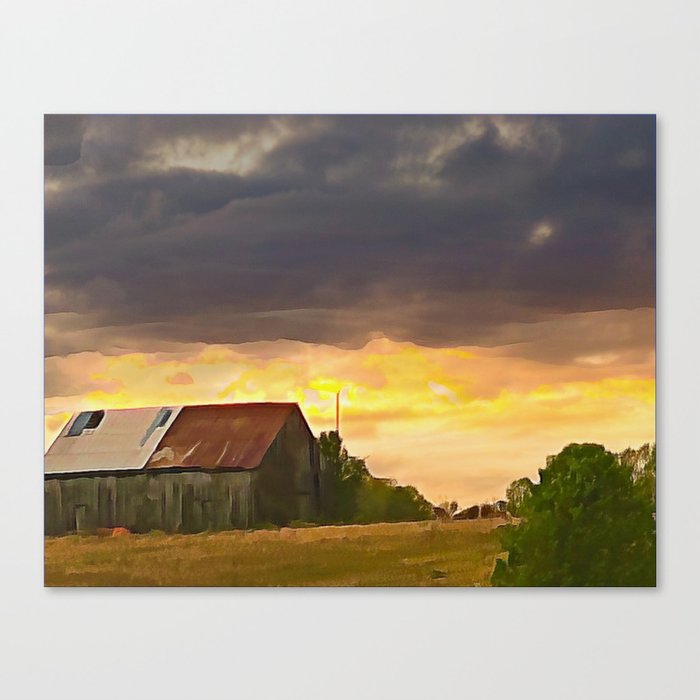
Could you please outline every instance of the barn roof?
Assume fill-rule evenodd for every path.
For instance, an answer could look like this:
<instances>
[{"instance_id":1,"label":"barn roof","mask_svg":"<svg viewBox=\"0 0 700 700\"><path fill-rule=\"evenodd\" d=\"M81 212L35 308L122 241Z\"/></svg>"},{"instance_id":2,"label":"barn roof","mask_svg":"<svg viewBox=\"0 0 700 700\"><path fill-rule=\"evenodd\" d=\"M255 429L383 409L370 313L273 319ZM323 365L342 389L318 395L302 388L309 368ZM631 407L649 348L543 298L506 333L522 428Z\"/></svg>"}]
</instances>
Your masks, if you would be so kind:
<instances>
[{"instance_id":1,"label":"barn roof","mask_svg":"<svg viewBox=\"0 0 700 700\"><path fill-rule=\"evenodd\" d=\"M255 468L259 465L276 436L291 413L299 408L296 404L256 403L184 407L178 418L162 438L157 450L148 460L147 469L174 467L227 468Z\"/></svg>"},{"instance_id":2,"label":"barn roof","mask_svg":"<svg viewBox=\"0 0 700 700\"><path fill-rule=\"evenodd\" d=\"M94 411L75 413L64 427L45 455L45 473L67 473L106 470L125 470L143 468L163 435L176 418L181 409L177 407L154 407L146 408ZM95 414L103 414L97 416L98 424L90 428L89 418Z\"/></svg>"},{"instance_id":3,"label":"barn roof","mask_svg":"<svg viewBox=\"0 0 700 700\"><path fill-rule=\"evenodd\" d=\"M44 473L68 473L132 469L197 468L209 469L226 468L252 469L259 466L270 446L290 415L296 411L307 431L308 427L298 405L294 403L242 403L175 407L160 407L136 409L119 409L74 414L46 453ZM104 413L94 421L89 413ZM92 429L91 421L100 423Z\"/></svg>"}]
</instances>

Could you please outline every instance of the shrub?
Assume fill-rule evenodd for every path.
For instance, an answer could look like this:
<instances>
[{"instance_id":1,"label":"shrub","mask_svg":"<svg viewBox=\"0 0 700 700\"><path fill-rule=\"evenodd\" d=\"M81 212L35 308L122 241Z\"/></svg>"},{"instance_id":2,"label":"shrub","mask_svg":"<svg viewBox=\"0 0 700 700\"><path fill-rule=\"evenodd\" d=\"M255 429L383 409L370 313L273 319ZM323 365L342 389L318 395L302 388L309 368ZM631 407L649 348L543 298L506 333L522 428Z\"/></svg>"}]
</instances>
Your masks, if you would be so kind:
<instances>
[{"instance_id":1,"label":"shrub","mask_svg":"<svg viewBox=\"0 0 700 700\"><path fill-rule=\"evenodd\" d=\"M495 506L490 503L483 503L480 507L480 518L490 518L495 516L496 514Z\"/></svg>"},{"instance_id":2,"label":"shrub","mask_svg":"<svg viewBox=\"0 0 700 700\"><path fill-rule=\"evenodd\" d=\"M508 561L498 560L491 583L502 586L655 586L656 564L654 503L650 495L650 469L645 479L633 478L633 469L598 444L571 444L549 461L546 468L540 470L540 483L533 486L519 506L518 513L524 520L519 525L503 528L502 543L508 554Z\"/></svg>"}]
</instances>

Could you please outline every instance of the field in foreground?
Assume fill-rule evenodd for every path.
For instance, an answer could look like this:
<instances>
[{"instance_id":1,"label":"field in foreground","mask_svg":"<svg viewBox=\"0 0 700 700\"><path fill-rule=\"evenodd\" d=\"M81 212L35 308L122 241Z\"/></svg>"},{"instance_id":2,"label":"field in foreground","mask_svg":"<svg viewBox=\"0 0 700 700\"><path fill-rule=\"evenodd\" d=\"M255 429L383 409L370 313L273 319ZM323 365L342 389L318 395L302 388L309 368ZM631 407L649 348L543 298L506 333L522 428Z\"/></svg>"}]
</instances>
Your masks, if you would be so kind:
<instances>
[{"instance_id":1,"label":"field in foreground","mask_svg":"<svg viewBox=\"0 0 700 700\"><path fill-rule=\"evenodd\" d=\"M236 531L190 535L153 534L106 537L77 535L45 539L45 585L50 586L486 586L500 549L495 528L502 520L472 521L406 523L320 527L296 529L284 528L278 531Z\"/></svg>"}]
</instances>

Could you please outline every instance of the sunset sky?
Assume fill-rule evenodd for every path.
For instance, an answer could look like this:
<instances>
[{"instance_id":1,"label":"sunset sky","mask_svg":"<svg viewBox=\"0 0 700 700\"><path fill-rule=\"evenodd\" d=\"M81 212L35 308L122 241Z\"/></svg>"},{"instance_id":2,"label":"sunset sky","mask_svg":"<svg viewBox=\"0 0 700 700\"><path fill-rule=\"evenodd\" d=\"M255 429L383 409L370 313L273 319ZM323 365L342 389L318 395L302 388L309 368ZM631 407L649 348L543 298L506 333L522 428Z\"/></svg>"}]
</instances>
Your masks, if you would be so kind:
<instances>
[{"instance_id":1,"label":"sunset sky","mask_svg":"<svg viewBox=\"0 0 700 700\"><path fill-rule=\"evenodd\" d=\"M299 402L315 433L334 428L335 392L342 389L342 433L349 451L365 458L372 473L415 485L431 500L457 499L462 506L501 496L510 480L535 473L547 457L571 442L593 441L616 450L654 440L655 118L647 116L576 117L284 116L49 116L45 123L45 350L46 440L48 446L74 409L267 400Z\"/></svg>"}]
</instances>

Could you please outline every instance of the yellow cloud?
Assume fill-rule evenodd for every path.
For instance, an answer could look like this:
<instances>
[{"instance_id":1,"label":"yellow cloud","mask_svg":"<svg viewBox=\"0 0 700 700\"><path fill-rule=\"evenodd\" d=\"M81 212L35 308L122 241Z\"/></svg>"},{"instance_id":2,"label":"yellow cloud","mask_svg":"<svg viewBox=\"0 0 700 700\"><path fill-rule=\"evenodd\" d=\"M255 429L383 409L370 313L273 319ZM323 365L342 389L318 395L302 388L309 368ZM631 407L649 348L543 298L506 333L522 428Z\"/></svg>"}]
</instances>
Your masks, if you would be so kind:
<instances>
[{"instance_id":1,"label":"yellow cloud","mask_svg":"<svg viewBox=\"0 0 700 700\"><path fill-rule=\"evenodd\" d=\"M355 350L285 341L226 346L197 346L180 353L129 354L92 360L99 369L88 389L81 381L81 356L62 357L60 363L47 362L47 373L58 367L63 381L61 395L46 397L46 440L50 443L72 411L92 408L247 401L298 401L315 432L335 428L335 392L341 391L341 427L349 452L368 457L372 472L418 486L432 500L457 499L464 505L501 494L510 481L523 475L535 476L547 456L572 441L595 441L617 450L654 439L654 368L652 356L645 365L612 363L553 365L508 355L499 348L428 348L378 338ZM63 386L74 381L74 392Z\"/></svg>"}]
</instances>

